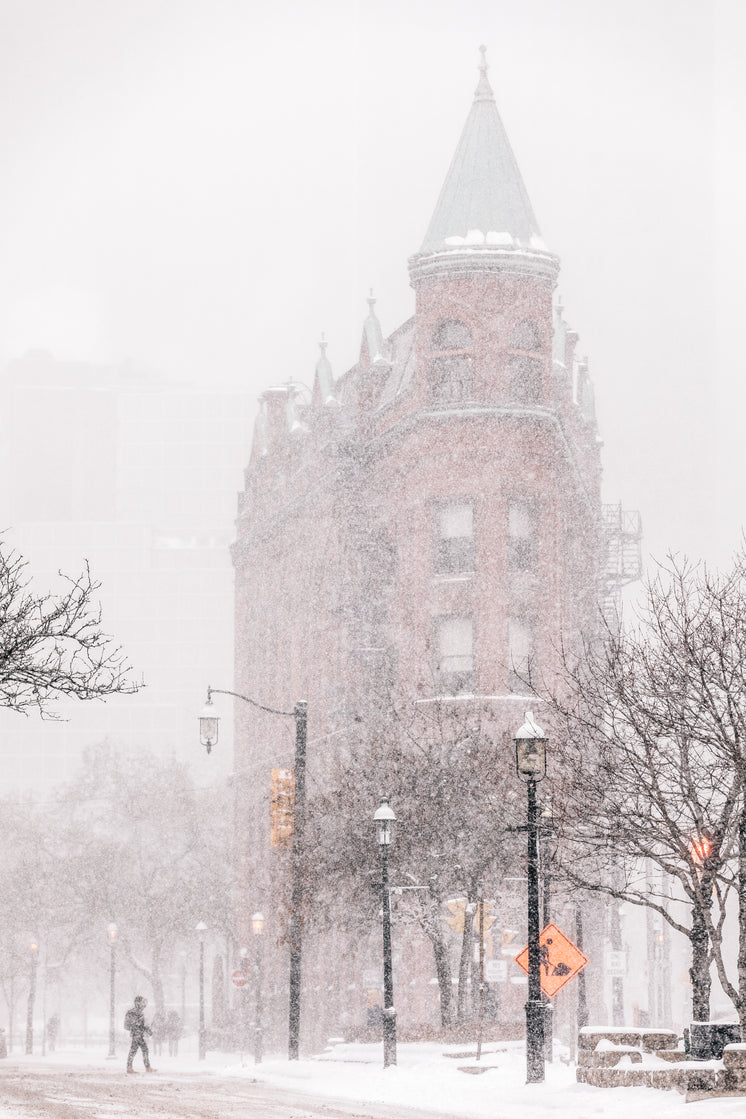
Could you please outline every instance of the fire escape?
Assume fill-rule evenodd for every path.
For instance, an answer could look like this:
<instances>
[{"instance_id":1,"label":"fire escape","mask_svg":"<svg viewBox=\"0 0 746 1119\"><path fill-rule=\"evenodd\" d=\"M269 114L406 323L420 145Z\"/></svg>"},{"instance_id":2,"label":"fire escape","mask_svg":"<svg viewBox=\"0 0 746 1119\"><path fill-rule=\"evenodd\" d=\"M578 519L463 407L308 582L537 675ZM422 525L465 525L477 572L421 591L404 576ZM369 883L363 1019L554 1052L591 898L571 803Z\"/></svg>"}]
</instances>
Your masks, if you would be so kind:
<instances>
[{"instance_id":1,"label":"fire escape","mask_svg":"<svg viewBox=\"0 0 746 1119\"><path fill-rule=\"evenodd\" d=\"M642 554L641 550L642 530L640 513L636 510L624 510L620 504L602 506L603 553L601 599L604 616L609 624L614 625L619 620L623 587L640 579L642 572Z\"/></svg>"}]
</instances>

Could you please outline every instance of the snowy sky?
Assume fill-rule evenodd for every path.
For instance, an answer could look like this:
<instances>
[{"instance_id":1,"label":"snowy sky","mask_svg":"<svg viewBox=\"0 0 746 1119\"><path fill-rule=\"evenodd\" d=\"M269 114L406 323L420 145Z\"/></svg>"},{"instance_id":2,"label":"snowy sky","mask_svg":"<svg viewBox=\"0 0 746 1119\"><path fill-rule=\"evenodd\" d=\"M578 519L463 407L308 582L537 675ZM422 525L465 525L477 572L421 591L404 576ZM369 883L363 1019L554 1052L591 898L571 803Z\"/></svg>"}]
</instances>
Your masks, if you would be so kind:
<instances>
[{"instance_id":1,"label":"snowy sky","mask_svg":"<svg viewBox=\"0 0 746 1119\"><path fill-rule=\"evenodd\" d=\"M355 361L370 286L387 334L414 310L405 263L421 242L477 83L478 44L487 43L492 84L546 242L562 259L561 289L570 323L581 334L579 353L589 354L605 447L606 497L642 509L648 550L660 556L668 547L722 561L738 542L743 520L743 319L746 169L743 138L746 91L741 55L746 17L736 0L317 0L0 0L0 363L38 346L64 357L135 362L177 379L265 387L291 378L311 382L321 331L337 376Z\"/></svg>"}]
</instances>

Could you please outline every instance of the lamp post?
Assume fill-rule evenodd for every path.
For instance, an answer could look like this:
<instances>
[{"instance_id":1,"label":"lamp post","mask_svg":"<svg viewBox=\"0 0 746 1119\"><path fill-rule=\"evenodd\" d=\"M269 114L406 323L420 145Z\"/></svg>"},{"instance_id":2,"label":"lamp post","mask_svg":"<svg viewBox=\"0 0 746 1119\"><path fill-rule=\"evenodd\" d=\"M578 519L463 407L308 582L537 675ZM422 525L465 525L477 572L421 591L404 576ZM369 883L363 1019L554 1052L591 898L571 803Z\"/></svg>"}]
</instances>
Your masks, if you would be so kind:
<instances>
[{"instance_id":1,"label":"lamp post","mask_svg":"<svg viewBox=\"0 0 746 1119\"><path fill-rule=\"evenodd\" d=\"M384 1068L396 1064L396 1012L394 1007L393 986L390 898L388 880L388 849L391 843L393 825L396 819L395 815L389 804L388 798L384 797L373 817L376 824L377 838L381 853L382 877L383 933L383 979L384 989L383 1034Z\"/></svg>"},{"instance_id":2,"label":"lamp post","mask_svg":"<svg viewBox=\"0 0 746 1119\"><path fill-rule=\"evenodd\" d=\"M255 963L255 1020L254 1043L254 1058L255 1064L261 1063L263 1055L263 1014L262 991L262 957L264 920L262 912L255 912L252 917L252 929L255 939L256 946Z\"/></svg>"},{"instance_id":3,"label":"lamp post","mask_svg":"<svg viewBox=\"0 0 746 1119\"><path fill-rule=\"evenodd\" d=\"M116 947L118 932L117 924L111 922L106 929L110 947L110 968L109 1043L108 1058L115 1058L115 986L116 964Z\"/></svg>"},{"instance_id":4,"label":"lamp post","mask_svg":"<svg viewBox=\"0 0 746 1119\"><path fill-rule=\"evenodd\" d=\"M546 737L534 720L533 712L527 711L524 723L515 734L516 766L519 776L527 782L527 804L528 952L528 999L526 1005L526 1039L527 1083L539 1083L545 1080L544 1035L544 1013L541 997L541 983L538 842L539 825L536 786L546 775Z\"/></svg>"},{"instance_id":5,"label":"lamp post","mask_svg":"<svg viewBox=\"0 0 746 1119\"><path fill-rule=\"evenodd\" d=\"M39 945L35 938L29 942L30 962L29 993L27 1007L27 1017L26 1030L25 1053L30 1056L33 1052L33 1023L37 976Z\"/></svg>"},{"instance_id":6,"label":"lamp post","mask_svg":"<svg viewBox=\"0 0 746 1119\"><path fill-rule=\"evenodd\" d=\"M541 841L542 887L542 924L545 928L551 921L551 840L554 833L554 823L551 806L551 801L548 797L544 804L539 821ZM544 1049L546 1061L551 1063L553 1059L553 1006L548 997L543 996Z\"/></svg>"},{"instance_id":7,"label":"lamp post","mask_svg":"<svg viewBox=\"0 0 746 1119\"><path fill-rule=\"evenodd\" d=\"M199 971L199 1016L198 1039L198 1060L204 1060L206 1055L205 1013L204 994L204 940L207 926L204 922L200 921L194 930L198 933L200 944Z\"/></svg>"},{"instance_id":8,"label":"lamp post","mask_svg":"<svg viewBox=\"0 0 746 1119\"><path fill-rule=\"evenodd\" d=\"M307 701L297 701L292 712L282 711L265 706L239 693L208 687L207 701L200 714L200 739L209 754L218 739L218 718L211 698L213 694L225 694L239 699L260 710L276 715L295 718L294 797L293 812L291 890L291 901L288 939L290 955L289 981L288 1060L297 1060L299 1056L301 989L302 939L301 913L303 900L302 856L306 806L305 785L307 730Z\"/></svg>"}]
</instances>

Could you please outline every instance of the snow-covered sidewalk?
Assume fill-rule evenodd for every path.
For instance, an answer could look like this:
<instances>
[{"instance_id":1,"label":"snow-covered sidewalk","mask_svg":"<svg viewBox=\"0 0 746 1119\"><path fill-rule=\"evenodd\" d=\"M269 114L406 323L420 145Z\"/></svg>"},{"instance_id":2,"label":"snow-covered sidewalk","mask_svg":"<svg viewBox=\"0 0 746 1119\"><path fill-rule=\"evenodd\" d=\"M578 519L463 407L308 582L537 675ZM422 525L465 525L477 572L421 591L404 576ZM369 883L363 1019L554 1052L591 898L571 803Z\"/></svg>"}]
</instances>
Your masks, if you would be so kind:
<instances>
[{"instance_id":1,"label":"snow-covered sidewalk","mask_svg":"<svg viewBox=\"0 0 746 1119\"><path fill-rule=\"evenodd\" d=\"M285 1056L268 1056L260 1066L251 1059L210 1052L204 1062L198 1061L196 1052L188 1048L177 1057L156 1057L159 1082L172 1081L176 1089L187 1078L245 1078L321 1098L345 1100L358 1105L378 1103L401 1108L416 1108L449 1119L599 1119L690 1119L702 1114L707 1119L733 1119L746 1113L745 1098L716 1098L687 1104L681 1093L647 1088L599 1089L575 1083L575 1066L560 1059L547 1066L544 1084L526 1085L525 1050L522 1042L491 1042L484 1045L481 1062L476 1062L474 1047L433 1043L399 1044L397 1067L382 1068L382 1045L340 1044L329 1047L325 1053L290 1063ZM45 1058L13 1055L0 1063L0 1088L3 1068L27 1066L30 1075L39 1063L123 1073L127 1053L121 1051L115 1061L107 1060L104 1050L63 1048ZM19 1116L20 1112L0 1106L0 1119Z\"/></svg>"},{"instance_id":2,"label":"snow-covered sidewalk","mask_svg":"<svg viewBox=\"0 0 746 1119\"><path fill-rule=\"evenodd\" d=\"M596 1119L600 1116L616 1119L682 1119L696 1119L698 1109L705 1108L707 1119L743 1116L746 1110L746 1099L722 1098L687 1104L682 1093L645 1088L599 1089L575 1083L575 1066L559 1060L547 1065L544 1084L526 1085L525 1049L521 1041L485 1044L480 1062L476 1062L474 1047L430 1043L398 1044L398 1066L383 1069L381 1045L338 1044L320 1056L292 1063L269 1059L259 1066L225 1066L225 1075L248 1075L278 1085L292 1085L311 1094L359 1102L379 1102L430 1110L435 1114L462 1119L499 1119L520 1115L522 1119Z\"/></svg>"}]
</instances>

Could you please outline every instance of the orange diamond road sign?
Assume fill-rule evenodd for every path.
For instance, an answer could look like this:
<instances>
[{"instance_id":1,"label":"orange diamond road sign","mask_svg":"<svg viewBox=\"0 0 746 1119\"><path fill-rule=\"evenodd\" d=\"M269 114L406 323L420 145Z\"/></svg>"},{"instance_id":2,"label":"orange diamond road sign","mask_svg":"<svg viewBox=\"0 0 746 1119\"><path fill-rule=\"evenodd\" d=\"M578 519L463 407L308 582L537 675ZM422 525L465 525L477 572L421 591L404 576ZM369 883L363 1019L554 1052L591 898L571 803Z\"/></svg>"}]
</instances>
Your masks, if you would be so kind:
<instances>
[{"instance_id":1,"label":"orange diamond road sign","mask_svg":"<svg viewBox=\"0 0 746 1119\"><path fill-rule=\"evenodd\" d=\"M574 978L590 961L577 946L554 924L550 923L542 931L539 939L541 968L541 989L546 996L551 998L568 982ZM515 961L528 975L528 945L515 957Z\"/></svg>"}]
</instances>

